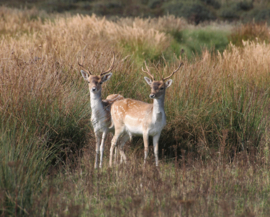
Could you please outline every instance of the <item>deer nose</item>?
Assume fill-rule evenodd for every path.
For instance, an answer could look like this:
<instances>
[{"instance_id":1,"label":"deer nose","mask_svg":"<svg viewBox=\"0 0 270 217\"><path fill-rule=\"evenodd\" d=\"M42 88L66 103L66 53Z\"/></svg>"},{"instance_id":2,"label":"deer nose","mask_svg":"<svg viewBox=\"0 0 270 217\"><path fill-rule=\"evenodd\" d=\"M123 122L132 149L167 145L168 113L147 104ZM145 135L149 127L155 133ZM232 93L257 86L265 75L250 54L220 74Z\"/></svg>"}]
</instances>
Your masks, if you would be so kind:
<instances>
[{"instance_id":1,"label":"deer nose","mask_svg":"<svg viewBox=\"0 0 270 217\"><path fill-rule=\"evenodd\" d=\"M150 94L149 96L152 100L155 96L155 94Z\"/></svg>"},{"instance_id":2,"label":"deer nose","mask_svg":"<svg viewBox=\"0 0 270 217\"><path fill-rule=\"evenodd\" d=\"M93 87L92 90L94 92L97 90L96 87Z\"/></svg>"}]
</instances>

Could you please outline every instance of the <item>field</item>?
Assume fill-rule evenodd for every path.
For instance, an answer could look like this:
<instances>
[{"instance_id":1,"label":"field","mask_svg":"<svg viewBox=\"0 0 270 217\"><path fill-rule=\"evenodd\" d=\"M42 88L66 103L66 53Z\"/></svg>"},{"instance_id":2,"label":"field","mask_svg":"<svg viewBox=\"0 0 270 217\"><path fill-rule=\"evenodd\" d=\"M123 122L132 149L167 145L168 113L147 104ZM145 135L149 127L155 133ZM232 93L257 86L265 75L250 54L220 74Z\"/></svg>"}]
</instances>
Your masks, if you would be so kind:
<instances>
[{"instance_id":1,"label":"field","mask_svg":"<svg viewBox=\"0 0 270 217\"><path fill-rule=\"evenodd\" d=\"M145 19L139 18L118 18L113 21L93 15L50 14L36 9L12 9L5 7L0 7L0 156L0 216L268 216L270 212L270 155L269 151L270 71L270 36L268 26L264 24L254 24L236 25L224 23L211 23L194 26L183 19L172 16ZM96 74L108 67L113 51L116 56L116 63L111 80L103 84L103 98L112 93L119 93L126 97L149 102L150 89L143 79L145 74L140 70L145 59L152 72L167 75L177 67L181 60L185 65L174 75L172 85L166 93L165 104L167 124L162 133L159 144L160 168L155 168L152 147L147 164L143 167L143 143L141 138L135 138L124 147L129 163L108 168L108 160L111 135L106 139L104 165L102 169L94 170L95 140L89 119L91 114L88 88L79 71L78 60Z\"/></svg>"}]
</instances>

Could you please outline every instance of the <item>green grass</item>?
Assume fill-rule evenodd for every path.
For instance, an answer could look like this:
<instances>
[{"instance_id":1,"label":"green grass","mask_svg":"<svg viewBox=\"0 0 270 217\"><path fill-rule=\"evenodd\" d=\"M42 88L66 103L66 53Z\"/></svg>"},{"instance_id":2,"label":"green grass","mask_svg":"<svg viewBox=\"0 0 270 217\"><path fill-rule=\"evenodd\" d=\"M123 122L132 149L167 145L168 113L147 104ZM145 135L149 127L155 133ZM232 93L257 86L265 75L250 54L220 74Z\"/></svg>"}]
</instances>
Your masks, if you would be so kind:
<instances>
[{"instance_id":1,"label":"green grass","mask_svg":"<svg viewBox=\"0 0 270 217\"><path fill-rule=\"evenodd\" d=\"M220 52L222 53L227 47L229 43L229 38L230 32L221 30L216 30L209 28L189 29L185 29L181 31L173 31L166 33L172 36L172 39L168 47L158 48L153 46L149 46L147 43L139 42L136 43L128 41L123 42L119 45L123 48L125 55L131 54L135 62L138 66L142 65L144 60L147 59L148 61L157 63L158 62L163 61L161 57L163 54L167 62L174 62L176 57L182 56L187 58L190 60L194 59L196 56L200 56L204 50L209 50L213 53ZM184 50L184 52L181 51Z\"/></svg>"},{"instance_id":2,"label":"green grass","mask_svg":"<svg viewBox=\"0 0 270 217\"><path fill-rule=\"evenodd\" d=\"M201 29L187 29L180 31L176 31L170 32L174 40L171 44L170 49L169 47L167 56L171 56L171 52L175 53L177 56L181 55L182 48L185 52L182 55L187 57L189 59L193 59L196 55L201 55L204 50L209 50L215 52L220 51L218 52L223 52L229 43L228 36L230 32L219 30L215 30L208 28ZM165 53L166 55L166 50Z\"/></svg>"},{"instance_id":3,"label":"green grass","mask_svg":"<svg viewBox=\"0 0 270 217\"><path fill-rule=\"evenodd\" d=\"M14 107L12 100L17 97L13 95L10 102L5 102L5 110L1 109L0 144L0 157L1 161L0 174L0 187L1 191L0 208L1 215L17 215L18 216L31 215L32 207L35 202L35 197L44 191L44 181L49 173L50 166L59 166L64 163L67 159L85 144L86 138L86 131L91 128L84 126L89 123L87 119L90 115L89 110L89 104L88 100L82 101L80 105L76 104L70 105L68 99L75 97L80 98L80 96L84 97L84 91L77 91L78 85L68 85L71 89L70 94L67 94L67 98L62 99L57 97L46 99L40 95L38 96L28 95ZM46 207L47 202L43 205Z\"/></svg>"},{"instance_id":4,"label":"green grass","mask_svg":"<svg viewBox=\"0 0 270 217\"><path fill-rule=\"evenodd\" d=\"M27 128L15 122L11 124L7 122L1 127L0 154L1 161L0 176L0 188L2 189L1 196L1 208L0 213L3 215L18 215L22 216L28 213L34 200L34 196L43 188L42 180L44 179L49 168L57 152L54 146L49 147L43 142L45 138L36 138L29 132Z\"/></svg>"},{"instance_id":5,"label":"green grass","mask_svg":"<svg viewBox=\"0 0 270 217\"><path fill-rule=\"evenodd\" d=\"M145 59L146 59L152 62L158 60L161 54L162 50L159 49L155 47L152 47L148 45L145 43L136 43L124 42L120 44L124 51L124 54L129 55L131 54L137 66L138 65L142 65Z\"/></svg>"}]
</instances>

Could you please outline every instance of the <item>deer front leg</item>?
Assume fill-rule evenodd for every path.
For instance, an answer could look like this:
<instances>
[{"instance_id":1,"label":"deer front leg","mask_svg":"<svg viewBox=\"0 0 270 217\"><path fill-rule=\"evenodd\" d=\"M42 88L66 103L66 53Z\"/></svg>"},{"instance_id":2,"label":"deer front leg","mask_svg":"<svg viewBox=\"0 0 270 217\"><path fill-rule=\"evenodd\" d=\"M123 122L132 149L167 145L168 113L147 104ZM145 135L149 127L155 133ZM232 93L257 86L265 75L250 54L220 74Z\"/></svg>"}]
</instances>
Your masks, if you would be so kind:
<instances>
[{"instance_id":1,"label":"deer front leg","mask_svg":"<svg viewBox=\"0 0 270 217\"><path fill-rule=\"evenodd\" d=\"M94 168L96 169L98 166L98 157L100 150L100 133L96 132L95 131L96 145L96 153L95 160L95 164Z\"/></svg>"},{"instance_id":2,"label":"deer front leg","mask_svg":"<svg viewBox=\"0 0 270 217\"><path fill-rule=\"evenodd\" d=\"M158 134L153 137L153 143L154 149L155 161L157 167L158 165L158 143L160 136L160 134Z\"/></svg>"},{"instance_id":3,"label":"deer front leg","mask_svg":"<svg viewBox=\"0 0 270 217\"><path fill-rule=\"evenodd\" d=\"M144 164L146 164L146 160L148 155L149 149L149 144L148 139L149 141L149 137L148 133L143 133L144 148Z\"/></svg>"},{"instance_id":4,"label":"deer front leg","mask_svg":"<svg viewBox=\"0 0 270 217\"><path fill-rule=\"evenodd\" d=\"M98 167L102 168L103 155L104 149L104 144L106 139L107 133L107 131L104 131L102 135L102 138L100 148L100 166Z\"/></svg>"}]
</instances>

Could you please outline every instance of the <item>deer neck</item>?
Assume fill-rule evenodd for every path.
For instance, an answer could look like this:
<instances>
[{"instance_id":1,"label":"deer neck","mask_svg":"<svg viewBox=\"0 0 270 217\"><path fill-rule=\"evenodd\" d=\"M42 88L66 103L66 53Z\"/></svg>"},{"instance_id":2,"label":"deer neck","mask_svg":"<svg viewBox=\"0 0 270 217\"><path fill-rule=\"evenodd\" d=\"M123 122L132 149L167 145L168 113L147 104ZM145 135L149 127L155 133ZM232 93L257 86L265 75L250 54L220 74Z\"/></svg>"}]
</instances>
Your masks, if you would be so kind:
<instances>
[{"instance_id":1,"label":"deer neck","mask_svg":"<svg viewBox=\"0 0 270 217\"><path fill-rule=\"evenodd\" d=\"M155 99L153 101L153 107L152 118L154 122L158 122L164 120L165 116L164 105L165 94L160 97L161 98Z\"/></svg>"},{"instance_id":2,"label":"deer neck","mask_svg":"<svg viewBox=\"0 0 270 217\"><path fill-rule=\"evenodd\" d=\"M101 89L98 93L94 93L90 91L90 104L92 112L92 116L95 116L96 112L97 114L104 110L101 97Z\"/></svg>"}]
</instances>

